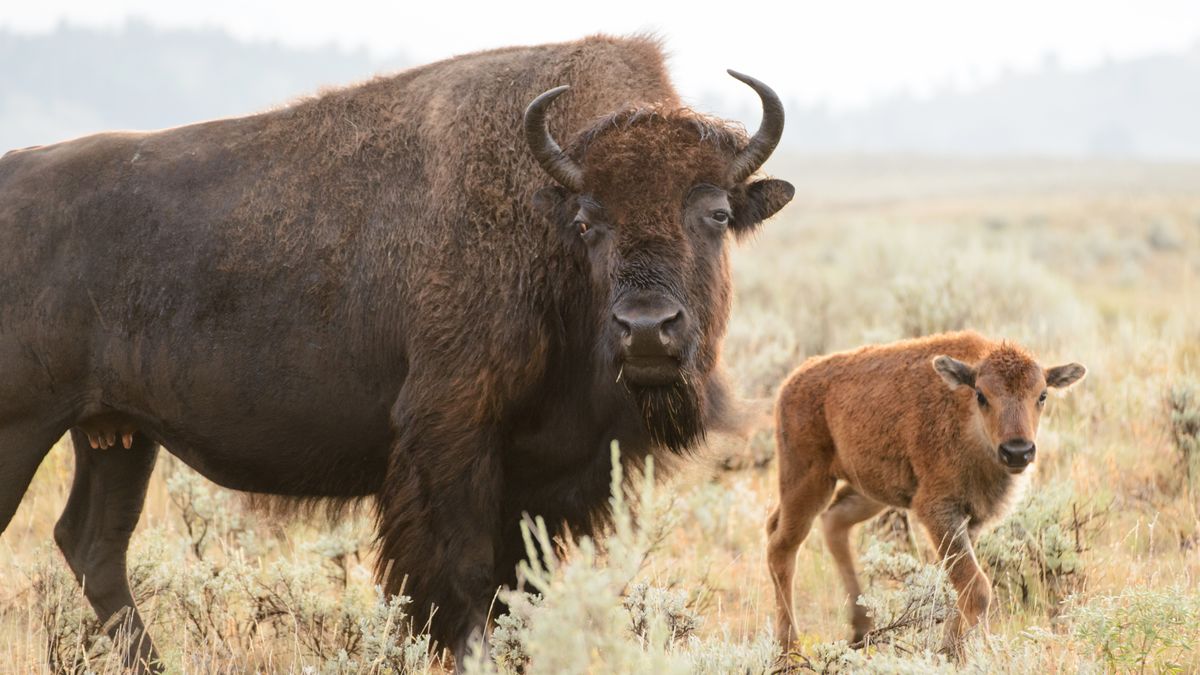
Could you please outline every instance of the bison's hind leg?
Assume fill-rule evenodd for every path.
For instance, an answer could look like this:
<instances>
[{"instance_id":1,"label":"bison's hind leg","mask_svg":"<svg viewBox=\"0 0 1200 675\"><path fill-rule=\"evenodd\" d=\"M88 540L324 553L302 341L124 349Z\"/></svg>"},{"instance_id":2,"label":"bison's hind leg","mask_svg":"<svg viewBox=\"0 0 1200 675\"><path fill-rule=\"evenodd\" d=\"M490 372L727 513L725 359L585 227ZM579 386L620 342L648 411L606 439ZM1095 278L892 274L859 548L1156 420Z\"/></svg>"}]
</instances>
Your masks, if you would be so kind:
<instances>
[{"instance_id":1,"label":"bison's hind leg","mask_svg":"<svg viewBox=\"0 0 1200 675\"><path fill-rule=\"evenodd\" d=\"M871 621L865 610L858 602L861 591L855 567L855 562L849 539L850 530L857 524L871 518L879 513L886 506L861 494L849 485L843 485L838 491L831 506L822 515L822 528L826 543L836 563L846 591L851 611L854 643L861 642L871 627Z\"/></svg>"},{"instance_id":2,"label":"bison's hind leg","mask_svg":"<svg viewBox=\"0 0 1200 675\"><path fill-rule=\"evenodd\" d=\"M6 530L39 466L54 444L66 430L68 422L60 424L34 420L23 420L14 422L0 421L0 534Z\"/></svg>"},{"instance_id":3,"label":"bison's hind leg","mask_svg":"<svg viewBox=\"0 0 1200 675\"><path fill-rule=\"evenodd\" d=\"M837 481L831 472L834 450L826 435L805 427L805 421L789 418L783 413L777 431L777 451L780 470L780 503L769 517L767 525L768 545L767 556L770 573L776 592L777 614L776 632L778 640L785 651L790 651L795 634L793 627L793 580L797 550L809 534L814 519L828 504Z\"/></svg>"},{"instance_id":4,"label":"bison's hind leg","mask_svg":"<svg viewBox=\"0 0 1200 675\"><path fill-rule=\"evenodd\" d=\"M141 514L147 487L157 454L157 446L142 433L135 433L127 449L119 445L105 449L92 449L87 433L79 428L71 433L76 457L75 476L68 502L55 528L55 539L102 623L110 624L109 633L127 640L125 665L139 672L158 669L156 654L135 605L126 574L126 557L129 541ZM115 621L110 621L119 612L124 613Z\"/></svg>"}]
</instances>

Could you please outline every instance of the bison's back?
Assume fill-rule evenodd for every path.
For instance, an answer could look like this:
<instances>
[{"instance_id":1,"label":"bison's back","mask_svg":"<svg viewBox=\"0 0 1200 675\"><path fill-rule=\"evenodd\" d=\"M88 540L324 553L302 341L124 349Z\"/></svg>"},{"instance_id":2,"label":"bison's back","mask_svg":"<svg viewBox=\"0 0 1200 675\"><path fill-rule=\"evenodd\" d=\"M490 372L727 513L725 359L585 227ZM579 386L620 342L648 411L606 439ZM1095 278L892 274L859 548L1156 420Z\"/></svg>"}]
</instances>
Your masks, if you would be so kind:
<instances>
[{"instance_id":1,"label":"bison's back","mask_svg":"<svg viewBox=\"0 0 1200 675\"><path fill-rule=\"evenodd\" d=\"M901 494L905 485L914 485L913 457L948 444L948 438L957 435L962 403L959 392L951 391L932 368L933 357L944 354L968 362L977 362L991 343L973 332L943 334L888 344L870 346L808 360L790 376L781 391L781 415L800 414L818 418L837 454L836 472L882 500L901 505L912 496Z\"/></svg>"},{"instance_id":2,"label":"bison's back","mask_svg":"<svg viewBox=\"0 0 1200 675\"><path fill-rule=\"evenodd\" d=\"M650 40L596 37L573 43L479 52L339 89L264 113L146 133L108 133L11 153L0 159L0 241L7 255L0 279L4 299L29 298L65 268L88 284L101 309L117 318L141 304L160 320L190 302L198 312L222 313L222 299L291 293L289 309L329 318L360 310L346 295L403 292L446 272L476 274L494 288L506 288L505 277L531 273L532 262L547 258L552 241L531 208L531 193L550 182L530 156L521 136L521 112L543 90L568 82L575 90L557 106L550 128L564 138L626 103L675 99L657 45ZM113 299L125 307L107 307L103 279L119 279L129 293ZM195 297L217 291L220 298Z\"/></svg>"},{"instance_id":3,"label":"bison's back","mask_svg":"<svg viewBox=\"0 0 1200 675\"><path fill-rule=\"evenodd\" d=\"M174 322L189 330L198 323L236 330L256 322L274 323L274 331L332 323L357 331L369 310L394 323L426 310L435 313L421 324L444 328L436 307L483 311L483 316L509 316L521 298L481 294L478 289L533 295L550 284L543 278L555 243L531 208L531 193L550 182L530 156L521 136L521 115L526 104L545 89L569 82L575 89L556 109L551 130L565 137L626 102L676 99L654 41L596 37L577 42L470 54L322 94L274 111L147 133L107 133L7 154L0 162L0 315L9 327L48 288L79 301L55 319L78 330L93 328L100 313L108 327L143 333ZM290 319L275 317L285 307Z\"/></svg>"}]
</instances>

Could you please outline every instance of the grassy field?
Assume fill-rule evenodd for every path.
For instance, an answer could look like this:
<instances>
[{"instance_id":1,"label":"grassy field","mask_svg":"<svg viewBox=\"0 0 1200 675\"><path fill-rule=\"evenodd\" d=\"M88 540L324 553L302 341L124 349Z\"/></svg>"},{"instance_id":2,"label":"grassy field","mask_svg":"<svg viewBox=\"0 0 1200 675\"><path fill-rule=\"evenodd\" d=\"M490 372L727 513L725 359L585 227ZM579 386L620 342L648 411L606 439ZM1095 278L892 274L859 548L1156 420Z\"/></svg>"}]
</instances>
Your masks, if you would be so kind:
<instances>
[{"instance_id":1,"label":"grassy field","mask_svg":"<svg viewBox=\"0 0 1200 675\"><path fill-rule=\"evenodd\" d=\"M737 300L726 346L726 366L746 397L766 400L786 374L808 356L880 341L966 327L1021 342L1047 362L1078 361L1090 368L1087 380L1047 405L1033 480L1011 516L983 536L978 553L995 584L990 636L975 635L957 662L928 651L937 643L948 592L921 536L912 536L902 515L884 515L857 536L878 625L910 614L921 618L885 633L868 650L847 651L846 605L834 567L816 531L800 550L796 588L801 647L785 664L818 672L1189 672L1200 667L1200 166L1012 161L979 162L911 159L783 159L770 168L798 187L797 199L756 238L734 252ZM705 458L663 484L640 489L641 517L618 520L618 531L601 550L584 545L553 569L527 571L535 596L514 594L494 638L493 660L465 664L475 672L762 672L783 666L771 641L772 594L764 560L763 522L776 493L771 430L766 420L750 439L714 438ZM367 511L335 527L278 521L251 511L165 455L159 463L131 556L131 574L146 617L170 670L186 672L417 672L442 670L420 635L403 635L403 605L378 599L371 580L371 529ZM96 639L96 623L53 545L51 531L69 489L72 455L64 443L50 454L0 545L0 671L117 671L108 639Z\"/></svg>"}]
</instances>

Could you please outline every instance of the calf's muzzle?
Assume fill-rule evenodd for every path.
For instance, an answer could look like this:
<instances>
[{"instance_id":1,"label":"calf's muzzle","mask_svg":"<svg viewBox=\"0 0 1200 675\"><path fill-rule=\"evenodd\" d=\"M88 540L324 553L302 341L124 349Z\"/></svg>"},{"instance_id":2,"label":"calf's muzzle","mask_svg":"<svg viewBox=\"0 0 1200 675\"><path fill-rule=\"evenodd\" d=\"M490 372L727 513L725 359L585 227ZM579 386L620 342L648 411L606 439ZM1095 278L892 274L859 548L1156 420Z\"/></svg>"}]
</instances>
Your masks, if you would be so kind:
<instances>
[{"instance_id":1,"label":"calf's muzzle","mask_svg":"<svg viewBox=\"0 0 1200 675\"><path fill-rule=\"evenodd\" d=\"M1002 463L1009 469L1022 470L1034 461L1036 450L1034 443L1025 439L1016 439L1001 443L999 447L999 456Z\"/></svg>"}]
</instances>

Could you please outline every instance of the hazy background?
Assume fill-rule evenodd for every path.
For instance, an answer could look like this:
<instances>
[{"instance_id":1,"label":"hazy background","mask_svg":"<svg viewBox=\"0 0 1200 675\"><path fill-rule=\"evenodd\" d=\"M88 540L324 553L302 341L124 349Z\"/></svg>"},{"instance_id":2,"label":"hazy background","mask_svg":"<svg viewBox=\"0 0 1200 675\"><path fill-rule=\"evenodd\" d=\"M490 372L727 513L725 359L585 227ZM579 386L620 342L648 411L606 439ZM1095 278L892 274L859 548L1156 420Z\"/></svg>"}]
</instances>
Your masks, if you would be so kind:
<instances>
[{"instance_id":1,"label":"hazy background","mask_svg":"<svg viewBox=\"0 0 1200 675\"><path fill-rule=\"evenodd\" d=\"M0 149L40 144L109 128L154 128L259 110L314 90L478 49L570 39L594 32L654 31L665 39L680 92L694 106L756 125L758 110L752 95L722 72L729 66L756 75L776 88L789 104L785 149L824 154L860 153L1200 159L1200 1L1172 0L1114 3L1080 1L980 3L927 0L902 3L656 4L611 0L602 9L581 3L375 3L346 0L321 8L247 0L181 4L134 0L50 0L0 7Z\"/></svg>"},{"instance_id":2,"label":"hazy background","mask_svg":"<svg viewBox=\"0 0 1200 675\"><path fill-rule=\"evenodd\" d=\"M766 169L797 186L796 199L746 244L729 248L736 297L721 355L732 382L745 397L768 402L788 373L808 357L871 343L966 328L1026 345L1046 364L1078 361L1088 367L1088 379L1048 403L1028 490L1007 521L982 534L976 553L992 580L991 638L974 643L961 672L1200 672L1200 356L1200 0L1003 0L913 0L665 5L644 0L408 3L337 0L322 7L240 0L181 3L159 0L0 0L0 150L111 128L152 128L259 110L329 85L489 47L573 39L589 33L653 31L664 37L679 92L697 107L756 126L760 113L753 93L723 73L730 66L769 81L789 105L785 143ZM399 621L374 590L375 522L370 507L334 525L321 518L281 519L250 509L167 453L160 453L129 559L129 577L170 672L444 672L419 643L396 643ZM764 417L750 439L718 438L660 491L670 514L643 498L638 544L619 533L600 556L567 555L537 609L493 645L493 655L534 654L524 673L568 673L582 654L592 672L762 673L780 670L770 635L776 595L767 571L763 524L779 493L772 420ZM56 521L71 489L75 455L65 439L47 456L0 543L0 672L123 672L53 541ZM890 577L933 557L894 513L858 530L870 604L921 619L884 635L868 651L846 652L848 601L820 534L807 538L797 564L796 614L809 664L853 672L946 672L924 649L940 640L938 569Z\"/></svg>"}]
</instances>

